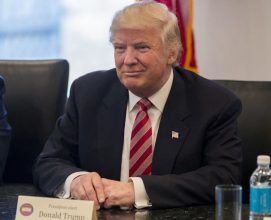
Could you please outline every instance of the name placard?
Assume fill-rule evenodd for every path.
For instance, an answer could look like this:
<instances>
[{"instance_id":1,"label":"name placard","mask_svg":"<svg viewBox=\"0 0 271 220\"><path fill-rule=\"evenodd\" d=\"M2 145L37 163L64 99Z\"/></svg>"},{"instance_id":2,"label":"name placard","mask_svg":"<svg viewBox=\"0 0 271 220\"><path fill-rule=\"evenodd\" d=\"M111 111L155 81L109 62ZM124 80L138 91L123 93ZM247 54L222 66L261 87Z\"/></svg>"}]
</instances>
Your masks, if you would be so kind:
<instances>
[{"instance_id":1,"label":"name placard","mask_svg":"<svg viewBox=\"0 0 271 220\"><path fill-rule=\"evenodd\" d=\"M40 197L26 196L19 196L18 199L16 214L16 220L97 220L96 210L94 206L94 201L74 200L53 198Z\"/></svg>"}]
</instances>

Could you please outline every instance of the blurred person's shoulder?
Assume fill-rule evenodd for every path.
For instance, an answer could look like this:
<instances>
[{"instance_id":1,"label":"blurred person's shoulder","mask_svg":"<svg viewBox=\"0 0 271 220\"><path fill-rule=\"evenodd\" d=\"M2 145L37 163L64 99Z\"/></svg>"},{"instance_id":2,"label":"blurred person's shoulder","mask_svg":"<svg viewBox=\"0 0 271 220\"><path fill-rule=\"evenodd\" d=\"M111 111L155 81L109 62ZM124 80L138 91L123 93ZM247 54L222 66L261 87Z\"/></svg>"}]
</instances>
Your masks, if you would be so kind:
<instances>
[{"instance_id":1,"label":"blurred person's shoulder","mask_svg":"<svg viewBox=\"0 0 271 220\"><path fill-rule=\"evenodd\" d=\"M0 89L1 89L5 86L5 82L3 77L0 75Z\"/></svg>"},{"instance_id":2,"label":"blurred person's shoulder","mask_svg":"<svg viewBox=\"0 0 271 220\"><path fill-rule=\"evenodd\" d=\"M0 75L0 91L1 95L0 93L1 96L5 91L5 82L4 78Z\"/></svg>"}]
</instances>

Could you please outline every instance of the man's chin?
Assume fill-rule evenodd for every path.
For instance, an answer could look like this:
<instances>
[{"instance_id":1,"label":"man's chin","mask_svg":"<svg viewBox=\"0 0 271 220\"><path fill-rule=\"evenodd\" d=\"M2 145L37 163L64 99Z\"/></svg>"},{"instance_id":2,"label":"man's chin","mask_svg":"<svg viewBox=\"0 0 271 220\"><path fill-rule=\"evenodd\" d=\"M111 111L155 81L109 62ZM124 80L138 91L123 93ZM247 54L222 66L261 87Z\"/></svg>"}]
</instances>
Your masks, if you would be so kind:
<instances>
[{"instance_id":1,"label":"man's chin","mask_svg":"<svg viewBox=\"0 0 271 220\"><path fill-rule=\"evenodd\" d=\"M135 95L139 97L149 97L149 90L145 90L147 89L143 87L145 86L139 85L124 85L127 89Z\"/></svg>"},{"instance_id":2,"label":"man's chin","mask_svg":"<svg viewBox=\"0 0 271 220\"><path fill-rule=\"evenodd\" d=\"M137 95L142 89L142 87L140 85L132 83L125 83L124 85L128 90Z\"/></svg>"}]
</instances>

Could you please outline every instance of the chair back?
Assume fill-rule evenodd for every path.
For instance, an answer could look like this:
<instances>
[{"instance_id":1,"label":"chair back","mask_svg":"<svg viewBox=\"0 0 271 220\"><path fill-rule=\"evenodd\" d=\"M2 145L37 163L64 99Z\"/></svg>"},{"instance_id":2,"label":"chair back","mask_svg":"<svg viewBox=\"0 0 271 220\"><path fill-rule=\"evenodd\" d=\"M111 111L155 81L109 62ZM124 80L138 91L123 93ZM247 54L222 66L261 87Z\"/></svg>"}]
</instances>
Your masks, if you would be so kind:
<instances>
[{"instance_id":1,"label":"chair back","mask_svg":"<svg viewBox=\"0 0 271 220\"><path fill-rule=\"evenodd\" d=\"M220 84L226 87L236 94L242 101L243 109L240 117L239 118L239 132L243 142L243 158L242 175L243 197L243 202L248 204L249 200L249 180L252 173L257 167L257 156L263 154L267 155L271 155L271 82L267 81L248 81L226 80L215 80Z\"/></svg>"},{"instance_id":2,"label":"chair back","mask_svg":"<svg viewBox=\"0 0 271 220\"><path fill-rule=\"evenodd\" d=\"M32 166L35 159L42 149L46 141L53 129L57 119L63 112L66 101L69 70L69 63L65 60L0 60L0 73L6 81L6 89L5 102L8 114L8 120L12 128L12 133L11 142L4 175L4 183L32 183Z\"/></svg>"}]
</instances>

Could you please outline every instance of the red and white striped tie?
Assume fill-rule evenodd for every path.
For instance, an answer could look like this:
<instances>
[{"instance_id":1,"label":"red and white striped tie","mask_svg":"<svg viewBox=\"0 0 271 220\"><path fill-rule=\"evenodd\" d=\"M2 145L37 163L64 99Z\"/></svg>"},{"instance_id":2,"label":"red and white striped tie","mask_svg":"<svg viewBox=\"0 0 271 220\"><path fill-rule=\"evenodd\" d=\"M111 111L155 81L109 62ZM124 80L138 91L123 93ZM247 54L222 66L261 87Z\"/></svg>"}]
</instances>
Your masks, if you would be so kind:
<instances>
[{"instance_id":1,"label":"red and white striped tie","mask_svg":"<svg viewBox=\"0 0 271 220\"><path fill-rule=\"evenodd\" d=\"M136 116L133 127L131 136L130 153L129 176L150 175L152 170L152 131L151 122L148 115L147 110L152 106L151 102L147 99L141 99L137 104L140 108Z\"/></svg>"}]
</instances>

